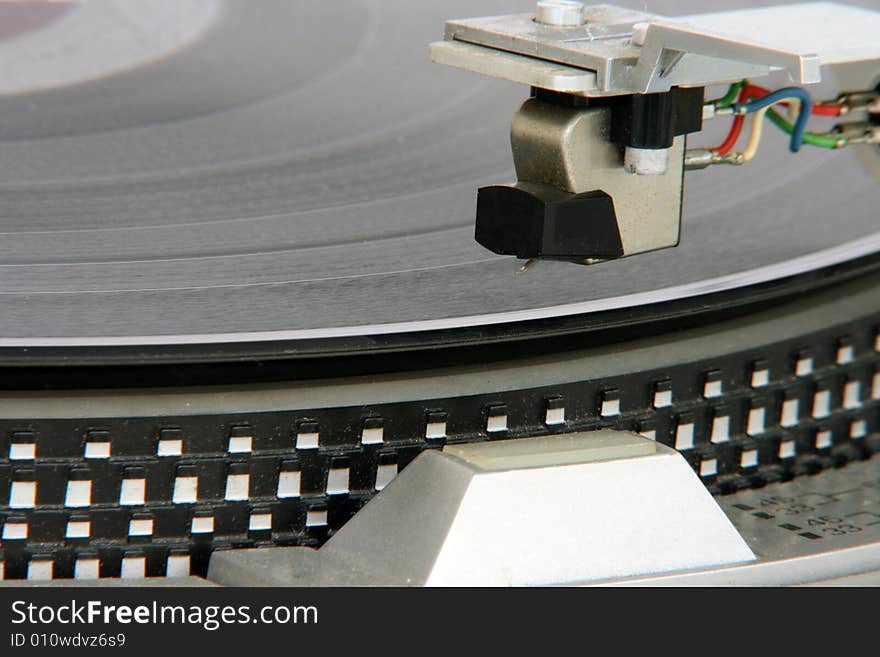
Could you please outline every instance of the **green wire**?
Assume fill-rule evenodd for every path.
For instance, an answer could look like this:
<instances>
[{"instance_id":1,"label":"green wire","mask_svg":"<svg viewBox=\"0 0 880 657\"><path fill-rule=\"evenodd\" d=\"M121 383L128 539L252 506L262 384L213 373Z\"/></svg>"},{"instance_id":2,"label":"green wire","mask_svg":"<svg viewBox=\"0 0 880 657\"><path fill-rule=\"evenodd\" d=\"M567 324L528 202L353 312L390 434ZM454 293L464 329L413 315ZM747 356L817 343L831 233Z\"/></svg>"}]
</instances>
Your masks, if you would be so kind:
<instances>
[{"instance_id":1,"label":"green wire","mask_svg":"<svg viewBox=\"0 0 880 657\"><path fill-rule=\"evenodd\" d=\"M721 98L711 103L717 108L726 107L732 105L740 91L744 85L746 81L741 81L731 85L725 95Z\"/></svg>"},{"instance_id":2,"label":"green wire","mask_svg":"<svg viewBox=\"0 0 880 657\"><path fill-rule=\"evenodd\" d=\"M822 135L810 132L805 132L803 139L804 143L823 148L835 149L845 145L846 141L842 138L837 136L830 136ZM767 117L780 129L789 134L793 131L793 125L771 108L767 113Z\"/></svg>"}]
</instances>

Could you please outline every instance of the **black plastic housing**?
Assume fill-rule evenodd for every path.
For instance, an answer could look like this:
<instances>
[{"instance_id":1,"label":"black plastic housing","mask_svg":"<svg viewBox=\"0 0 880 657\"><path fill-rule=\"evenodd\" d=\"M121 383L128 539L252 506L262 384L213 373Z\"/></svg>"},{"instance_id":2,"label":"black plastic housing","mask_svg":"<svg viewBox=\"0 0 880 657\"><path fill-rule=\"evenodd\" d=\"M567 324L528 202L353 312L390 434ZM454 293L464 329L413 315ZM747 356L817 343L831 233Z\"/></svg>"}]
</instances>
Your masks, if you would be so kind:
<instances>
[{"instance_id":1,"label":"black plastic housing","mask_svg":"<svg viewBox=\"0 0 880 657\"><path fill-rule=\"evenodd\" d=\"M636 94L625 96L613 102L611 134L612 141L626 146L647 149L671 148L675 137L701 131L704 96L704 88L675 88L666 93Z\"/></svg>"},{"instance_id":2,"label":"black plastic housing","mask_svg":"<svg viewBox=\"0 0 880 657\"><path fill-rule=\"evenodd\" d=\"M621 257L623 250L612 198L606 193L600 190L577 194L570 194L546 185L520 184L516 186L492 186L480 188L478 196L475 237L478 243L496 253L525 259L542 257L576 259Z\"/></svg>"},{"instance_id":3,"label":"black plastic housing","mask_svg":"<svg viewBox=\"0 0 880 657\"><path fill-rule=\"evenodd\" d=\"M610 107L612 112L611 125L611 141L624 146L648 149L671 148L675 137L701 131L705 87L686 88L674 87L668 92L645 94L633 94L600 98L585 98L533 88L533 96L547 102L567 107Z\"/></svg>"}]
</instances>

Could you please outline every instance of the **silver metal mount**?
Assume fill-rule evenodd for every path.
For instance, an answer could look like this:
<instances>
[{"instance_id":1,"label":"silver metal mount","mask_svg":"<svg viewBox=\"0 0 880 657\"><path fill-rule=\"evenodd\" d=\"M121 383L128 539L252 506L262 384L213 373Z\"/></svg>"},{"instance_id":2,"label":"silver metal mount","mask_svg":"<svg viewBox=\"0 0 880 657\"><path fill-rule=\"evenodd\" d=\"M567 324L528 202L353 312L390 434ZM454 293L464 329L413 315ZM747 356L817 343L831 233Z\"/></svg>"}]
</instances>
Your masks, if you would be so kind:
<instances>
[{"instance_id":1,"label":"silver metal mount","mask_svg":"<svg viewBox=\"0 0 880 657\"><path fill-rule=\"evenodd\" d=\"M432 61L523 84L574 95L597 96L668 91L675 86L703 86L765 76L774 71L785 71L794 83L805 85L820 82L822 66L880 59L880 12L829 2L819 2L710 13L670 18L610 5L583 6L583 22L579 25L552 25L536 20L536 14L519 14L448 21L444 40L430 45Z\"/></svg>"}]
</instances>

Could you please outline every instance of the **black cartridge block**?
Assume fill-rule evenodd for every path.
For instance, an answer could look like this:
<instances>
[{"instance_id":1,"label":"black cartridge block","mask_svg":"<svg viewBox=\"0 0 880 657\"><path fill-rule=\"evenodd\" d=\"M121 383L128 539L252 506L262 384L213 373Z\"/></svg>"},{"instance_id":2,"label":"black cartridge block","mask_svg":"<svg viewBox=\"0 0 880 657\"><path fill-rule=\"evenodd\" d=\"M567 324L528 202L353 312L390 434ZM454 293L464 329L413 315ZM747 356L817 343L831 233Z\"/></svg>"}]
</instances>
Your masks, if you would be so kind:
<instances>
[{"instance_id":1,"label":"black cartridge block","mask_svg":"<svg viewBox=\"0 0 880 657\"><path fill-rule=\"evenodd\" d=\"M479 189L475 237L478 243L496 253L525 259L542 257L547 258L572 259L621 257L623 250L612 198L605 192L598 190L573 195L546 185L519 183L515 186L490 186Z\"/></svg>"}]
</instances>

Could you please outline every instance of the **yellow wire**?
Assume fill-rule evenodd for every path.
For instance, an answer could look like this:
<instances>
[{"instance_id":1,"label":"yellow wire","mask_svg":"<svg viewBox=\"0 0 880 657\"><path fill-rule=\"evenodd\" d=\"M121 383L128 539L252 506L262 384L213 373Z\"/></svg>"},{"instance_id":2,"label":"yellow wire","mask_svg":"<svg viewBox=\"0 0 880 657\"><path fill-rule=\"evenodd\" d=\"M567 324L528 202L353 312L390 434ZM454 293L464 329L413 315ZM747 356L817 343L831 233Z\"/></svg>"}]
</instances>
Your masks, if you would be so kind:
<instances>
[{"instance_id":1,"label":"yellow wire","mask_svg":"<svg viewBox=\"0 0 880 657\"><path fill-rule=\"evenodd\" d=\"M754 158L759 148L762 136L764 120L769 107L760 109L753 114L749 139L746 147L742 154L744 162L749 162Z\"/></svg>"}]
</instances>

